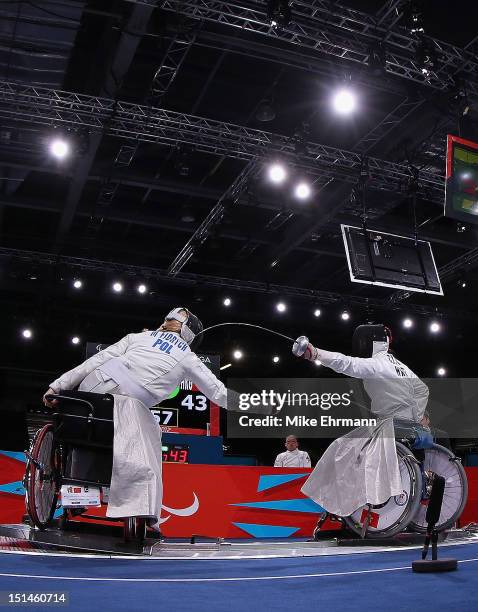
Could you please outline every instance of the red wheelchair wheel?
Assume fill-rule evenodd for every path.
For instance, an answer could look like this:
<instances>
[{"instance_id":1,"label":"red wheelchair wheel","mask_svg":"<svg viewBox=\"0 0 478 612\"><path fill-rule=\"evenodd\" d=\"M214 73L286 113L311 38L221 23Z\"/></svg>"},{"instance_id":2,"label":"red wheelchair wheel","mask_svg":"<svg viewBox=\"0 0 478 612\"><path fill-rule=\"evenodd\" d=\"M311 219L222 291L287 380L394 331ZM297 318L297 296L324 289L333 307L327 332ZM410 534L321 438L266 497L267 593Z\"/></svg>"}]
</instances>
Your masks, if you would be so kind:
<instances>
[{"instance_id":1,"label":"red wheelchair wheel","mask_svg":"<svg viewBox=\"0 0 478 612\"><path fill-rule=\"evenodd\" d=\"M58 499L58 490L57 486L58 474L58 451L54 446L53 424L47 424L37 432L31 446L25 474L26 504L27 511L34 525L43 531L51 523Z\"/></svg>"}]
</instances>

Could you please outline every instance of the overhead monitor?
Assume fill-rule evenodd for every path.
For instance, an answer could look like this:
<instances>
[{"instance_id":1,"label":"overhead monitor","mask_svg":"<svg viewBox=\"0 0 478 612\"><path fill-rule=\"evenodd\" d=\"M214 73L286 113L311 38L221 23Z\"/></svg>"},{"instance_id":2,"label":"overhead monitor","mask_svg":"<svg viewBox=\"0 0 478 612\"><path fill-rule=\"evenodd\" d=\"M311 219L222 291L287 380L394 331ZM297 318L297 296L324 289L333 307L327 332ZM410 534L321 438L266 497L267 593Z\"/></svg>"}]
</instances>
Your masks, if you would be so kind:
<instances>
[{"instance_id":1,"label":"overhead monitor","mask_svg":"<svg viewBox=\"0 0 478 612\"><path fill-rule=\"evenodd\" d=\"M344 241L351 281L355 282L439 295L443 295L442 288L435 263L431 246L429 242L408 237L367 229L352 226L342 225L342 233Z\"/></svg>"},{"instance_id":2,"label":"overhead monitor","mask_svg":"<svg viewBox=\"0 0 478 612\"><path fill-rule=\"evenodd\" d=\"M446 182L445 203L445 216L457 219L464 222L478 223L478 144L455 136L447 135L447 144Z\"/></svg>"}]
</instances>

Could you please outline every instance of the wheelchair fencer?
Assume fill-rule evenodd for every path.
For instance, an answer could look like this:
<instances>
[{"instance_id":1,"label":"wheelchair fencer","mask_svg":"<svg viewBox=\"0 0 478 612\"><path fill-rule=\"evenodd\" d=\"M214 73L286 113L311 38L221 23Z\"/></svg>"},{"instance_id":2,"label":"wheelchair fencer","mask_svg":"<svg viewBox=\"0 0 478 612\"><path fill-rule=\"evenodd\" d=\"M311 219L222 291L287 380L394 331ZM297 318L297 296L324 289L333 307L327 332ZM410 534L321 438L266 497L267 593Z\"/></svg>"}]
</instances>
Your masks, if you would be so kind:
<instances>
[{"instance_id":1,"label":"wheelchair fencer","mask_svg":"<svg viewBox=\"0 0 478 612\"><path fill-rule=\"evenodd\" d=\"M385 503L378 505L366 505L359 508L350 516L338 518L346 528L363 538L382 538L391 537L405 530L425 534L427 528L426 513L435 474L445 478L445 488L442 507L436 530L442 531L453 526L461 515L466 502L468 493L467 478L460 461L449 449L434 443L430 436L423 435L424 431L420 426L402 423L395 425L396 446L403 491L400 495L389 498ZM314 539L319 539L320 530L328 516L326 512L319 520L314 532Z\"/></svg>"},{"instance_id":2,"label":"wheelchair fencer","mask_svg":"<svg viewBox=\"0 0 478 612\"><path fill-rule=\"evenodd\" d=\"M101 492L101 505L106 505L104 489L110 486L113 460L113 409L114 399L111 394L97 394L89 392L66 391L59 395L53 395L50 399L59 401L52 414L53 422L46 425L37 432L31 444L27 457L24 485L26 492L26 508L31 521L38 529L43 530L53 523L63 485L95 487L99 487ZM123 517L123 532L125 541L141 543L145 536L147 521L146 517ZM85 514L87 507L68 507L62 503L63 513L59 521L59 529L65 529L71 517ZM109 521L117 521L122 519L112 519L102 516L93 518Z\"/></svg>"}]
</instances>

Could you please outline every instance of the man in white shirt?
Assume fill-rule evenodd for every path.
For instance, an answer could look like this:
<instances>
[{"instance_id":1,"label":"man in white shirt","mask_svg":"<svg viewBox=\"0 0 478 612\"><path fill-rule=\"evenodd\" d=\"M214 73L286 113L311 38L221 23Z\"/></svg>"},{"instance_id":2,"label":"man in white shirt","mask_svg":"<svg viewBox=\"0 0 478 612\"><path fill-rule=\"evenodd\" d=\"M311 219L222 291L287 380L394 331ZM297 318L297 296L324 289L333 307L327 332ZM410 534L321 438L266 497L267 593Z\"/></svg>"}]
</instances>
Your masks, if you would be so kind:
<instances>
[{"instance_id":1,"label":"man in white shirt","mask_svg":"<svg viewBox=\"0 0 478 612\"><path fill-rule=\"evenodd\" d=\"M311 467L311 463L310 458L307 452L298 449L298 439L293 435L288 435L285 441L286 452L281 453L275 458L274 467L302 468L307 467Z\"/></svg>"}]
</instances>

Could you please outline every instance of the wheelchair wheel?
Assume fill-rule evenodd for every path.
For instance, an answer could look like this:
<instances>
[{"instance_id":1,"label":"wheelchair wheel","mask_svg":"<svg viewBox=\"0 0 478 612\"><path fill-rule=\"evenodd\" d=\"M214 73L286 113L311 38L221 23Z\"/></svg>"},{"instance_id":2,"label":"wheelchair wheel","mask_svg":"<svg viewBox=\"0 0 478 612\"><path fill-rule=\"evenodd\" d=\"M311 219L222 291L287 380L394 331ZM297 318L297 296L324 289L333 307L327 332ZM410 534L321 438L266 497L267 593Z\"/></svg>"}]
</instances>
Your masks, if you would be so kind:
<instances>
[{"instance_id":1,"label":"wheelchair wheel","mask_svg":"<svg viewBox=\"0 0 478 612\"><path fill-rule=\"evenodd\" d=\"M25 475L26 505L27 511L34 525L43 531L51 523L56 507L58 496L58 490L57 486L59 461L58 452L54 445L53 424L47 424L37 432L31 446L30 455L27 464Z\"/></svg>"},{"instance_id":2,"label":"wheelchair wheel","mask_svg":"<svg viewBox=\"0 0 478 612\"><path fill-rule=\"evenodd\" d=\"M420 501L420 494L422 487L422 479L420 467L409 449L397 442L396 447L403 490L402 494L389 498L385 503L371 507L370 520L366 535L367 538L377 538L390 537L405 530L412 518L416 515ZM348 517L344 517L344 521L347 527L355 533L361 535L363 523L367 514L368 506L363 506Z\"/></svg>"},{"instance_id":3,"label":"wheelchair wheel","mask_svg":"<svg viewBox=\"0 0 478 612\"><path fill-rule=\"evenodd\" d=\"M445 478L445 487L442 507L438 523L436 525L436 530L443 530L451 527L461 515L467 499L468 489L465 471L460 462L449 449L439 445L435 445L431 448L425 450L425 459L423 464L426 480L431 482L431 475L436 474ZM426 533L426 515L428 504L428 499L422 499L417 511L409 525L410 529L419 533ZM430 484L426 489L432 489ZM428 495L431 490L427 490Z\"/></svg>"},{"instance_id":4,"label":"wheelchair wheel","mask_svg":"<svg viewBox=\"0 0 478 612\"><path fill-rule=\"evenodd\" d=\"M133 542L139 544L143 542L146 536L146 519L139 517L129 517L124 519L124 538L125 542Z\"/></svg>"}]
</instances>

